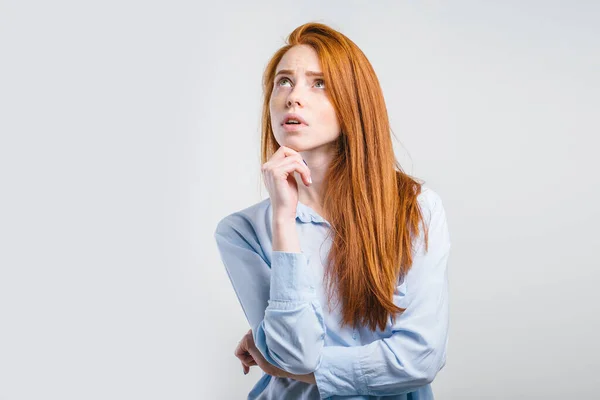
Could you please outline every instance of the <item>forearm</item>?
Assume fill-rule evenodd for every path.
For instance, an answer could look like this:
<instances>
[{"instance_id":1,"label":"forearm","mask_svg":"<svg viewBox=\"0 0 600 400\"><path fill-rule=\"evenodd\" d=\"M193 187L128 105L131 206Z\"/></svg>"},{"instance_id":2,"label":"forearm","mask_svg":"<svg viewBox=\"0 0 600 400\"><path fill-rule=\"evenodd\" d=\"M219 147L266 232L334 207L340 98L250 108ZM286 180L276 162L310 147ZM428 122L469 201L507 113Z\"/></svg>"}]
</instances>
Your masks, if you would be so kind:
<instances>
[{"instance_id":1,"label":"forearm","mask_svg":"<svg viewBox=\"0 0 600 400\"><path fill-rule=\"evenodd\" d=\"M307 374L314 371L319 362L319 356L324 345L325 327L323 320L323 313L315 289L315 276L306 256L300 249L295 219L274 218L272 225L275 244L271 255L271 273L268 305L264 314L263 321L256 327L254 336L256 345L267 360L272 364L292 374Z\"/></svg>"},{"instance_id":2,"label":"forearm","mask_svg":"<svg viewBox=\"0 0 600 400\"><path fill-rule=\"evenodd\" d=\"M282 217L275 215L272 223L273 233L273 251L295 252L297 253L301 252L300 243L296 227L296 222L294 218L288 217Z\"/></svg>"},{"instance_id":3,"label":"forearm","mask_svg":"<svg viewBox=\"0 0 600 400\"><path fill-rule=\"evenodd\" d=\"M312 373L301 375L291 374L289 373L285 376L287 377L295 380L300 381L311 384L316 384L314 373Z\"/></svg>"},{"instance_id":4,"label":"forearm","mask_svg":"<svg viewBox=\"0 0 600 400\"><path fill-rule=\"evenodd\" d=\"M308 383L315 383L314 373L302 374L301 372L314 370L313 365L319 361L314 357L319 354L324 344L324 326L322 322L322 312L316 298L313 279L301 248L297 230L295 216L285 216L275 213L272 220L273 246L270 298L265 314L266 323L261 326L265 331L264 344L259 341L261 347L272 351L268 356L287 372L290 378ZM294 340L282 342L274 339L290 336L290 329L298 335ZM303 331L294 331L295 325L303 326ZM290 372L293 365L296 373ZM298 345L290 346L290 342ZM299 361L299 354L303 354Z\"/></svg>"}]
</instances>

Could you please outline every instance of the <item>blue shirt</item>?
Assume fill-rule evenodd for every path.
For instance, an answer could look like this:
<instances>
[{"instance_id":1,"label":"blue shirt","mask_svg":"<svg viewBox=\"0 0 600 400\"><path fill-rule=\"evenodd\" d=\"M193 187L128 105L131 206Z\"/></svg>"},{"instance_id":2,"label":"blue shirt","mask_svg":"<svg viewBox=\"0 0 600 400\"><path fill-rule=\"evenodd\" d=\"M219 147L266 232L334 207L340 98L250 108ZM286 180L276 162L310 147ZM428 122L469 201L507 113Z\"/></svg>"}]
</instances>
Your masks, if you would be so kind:
<instances>
[{"instance_id":1,"label":"blue shirt","mask_svg":"<svg viewBox=\"0 0 600 400\"><path fill-rule=\"evenodd\" d=\"M242 210L233 213L220 220L214 234L226 271L250 326L256 346L270 363L293 374L315 373L316 385L287 378L275 377L264 373L249 394L247 399L348 399L429 400L434 398L430 383L445 364L449 321L447 262L451 245L445 212L440 196L424 184L418 200L429 230L429 250L425 252L423 231L417 238L411 269L398 283L393 296L394 304L406 309L392 325L391 316L384 331L340 326L341 316L339 306L330 310L326 302L323 272L332 238L326 237L331 225L308 205L298 202L296 214L296 225L302 251L298 252L272 251L272 208L269 198Z\"/></svg>"}]
</instances>

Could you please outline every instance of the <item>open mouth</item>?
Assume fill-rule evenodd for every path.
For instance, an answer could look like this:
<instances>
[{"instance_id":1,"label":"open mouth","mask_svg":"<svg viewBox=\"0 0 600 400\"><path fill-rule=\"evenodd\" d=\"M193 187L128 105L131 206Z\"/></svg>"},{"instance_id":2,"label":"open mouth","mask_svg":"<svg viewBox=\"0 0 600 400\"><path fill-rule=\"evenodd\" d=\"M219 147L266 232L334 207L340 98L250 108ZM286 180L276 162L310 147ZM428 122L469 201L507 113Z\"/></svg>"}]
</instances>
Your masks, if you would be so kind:
<instances>
[{"instance_id":1,"label":"open mouth","mask_svg":"<svg viewBox=\"0 0 600 400\"><path fill-rule=\"evenodd\" d=\"M306 124L298 122L287 122L283 124L282 125L285 131L291 132L292 131L296 131L302 129L307 126Z\"/></svg>"},{"instance_id":2,"label":"open mouth","mask_svg":"<svg viewBox=\"0 0 600 400\"><path fill-rule=\"evenodd\" d=\"M302 116L292 113L287 113L283 119L282 125L291 126L289 127L296 126L308 125Z\"/></svg>"}]
</instances>

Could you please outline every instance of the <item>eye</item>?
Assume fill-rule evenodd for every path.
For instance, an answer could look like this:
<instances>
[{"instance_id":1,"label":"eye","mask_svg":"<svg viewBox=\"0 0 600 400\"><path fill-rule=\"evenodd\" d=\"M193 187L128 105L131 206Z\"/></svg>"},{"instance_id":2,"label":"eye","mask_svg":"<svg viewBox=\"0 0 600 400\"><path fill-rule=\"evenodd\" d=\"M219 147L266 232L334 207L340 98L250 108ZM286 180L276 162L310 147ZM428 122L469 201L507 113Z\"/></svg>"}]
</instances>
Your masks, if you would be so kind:
<instances>
[{"instance_id":1,"label":"eye","mask_svg":"<svg viewBox=\"0 0 600 400\"><path fill-rule=\"evenodd\" d=\"M289 81L289 79L285 77L281 78L277 83L279 85L285 80Z\"/></svg>"},{"instance_id":2,"label":"eye","mask_svg":"<svg viewBox=\"0 0 600 400\"><path fill-rule=\"evenodd\" d=\"M319 79L316 81L317 83L320 82L323 86L322 87L324 88L324 84L325 84L323 79Z\"/></svg>"}]
</instances>

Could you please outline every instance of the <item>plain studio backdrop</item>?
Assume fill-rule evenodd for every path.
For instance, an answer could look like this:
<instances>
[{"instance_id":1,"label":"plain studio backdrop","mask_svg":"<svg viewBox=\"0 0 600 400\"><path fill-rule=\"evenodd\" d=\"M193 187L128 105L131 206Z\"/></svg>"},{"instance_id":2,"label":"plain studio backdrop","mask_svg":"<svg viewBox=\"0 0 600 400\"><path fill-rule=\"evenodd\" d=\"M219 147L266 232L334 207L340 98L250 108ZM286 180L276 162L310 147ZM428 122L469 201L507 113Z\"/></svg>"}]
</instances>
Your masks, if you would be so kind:
<instances>
[{"instance_id":1,"label":"plain studio backdrop","mask_svg":"<svg viewBox=\"0 0 600 400\"><path fill-rule=\"evenodd\" d=\"M600 66L599 2L573 1L387 1L223 2L125 0L86 2L0 2L0 400L243 399L262 374L255 366L246 377L232 351L249 328L219 256L212 234L219 219L269 196L260 179L259 137L262 73L267 61L293 29L308 21L324 22L347 35L365 52L380 79L395 136L395 151L406 172L425 180L444 200L453 246L449 262L451 317L447 364L432 384L437 399L588 399L594 396L600 363L598 340L600 184L598 159Z\"/></svg>"}]
</instances>

